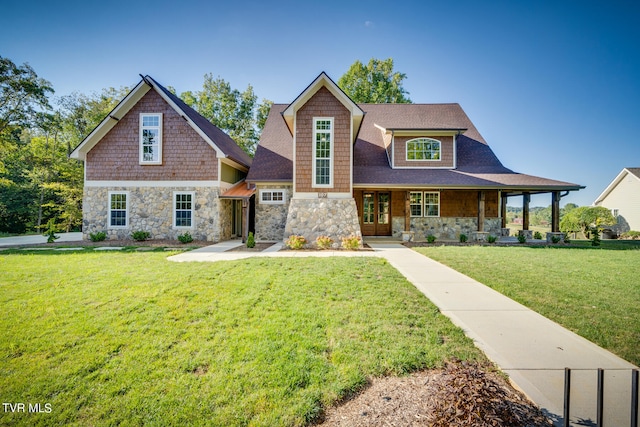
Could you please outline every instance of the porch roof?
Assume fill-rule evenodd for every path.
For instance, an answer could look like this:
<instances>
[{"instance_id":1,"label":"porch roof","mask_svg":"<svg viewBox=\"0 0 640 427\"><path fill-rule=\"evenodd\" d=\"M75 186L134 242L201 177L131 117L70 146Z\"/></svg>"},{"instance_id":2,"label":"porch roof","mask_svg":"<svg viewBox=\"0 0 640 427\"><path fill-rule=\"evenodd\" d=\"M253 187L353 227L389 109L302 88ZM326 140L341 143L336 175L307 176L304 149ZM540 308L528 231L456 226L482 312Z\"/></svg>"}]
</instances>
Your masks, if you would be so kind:
<instances>
[{"instance_id":1,"label":"porch roof","mask_svg":"<svg viewBox=\"0 0 640 427\"><path fill-rule=\"evenodd\" d=\"M251 185L250 187L244 180L239 182L227 190L219 196L220 198L235 199L247 199L254 195L256 190L255 186Z\"/></svg>"}]
</instances>

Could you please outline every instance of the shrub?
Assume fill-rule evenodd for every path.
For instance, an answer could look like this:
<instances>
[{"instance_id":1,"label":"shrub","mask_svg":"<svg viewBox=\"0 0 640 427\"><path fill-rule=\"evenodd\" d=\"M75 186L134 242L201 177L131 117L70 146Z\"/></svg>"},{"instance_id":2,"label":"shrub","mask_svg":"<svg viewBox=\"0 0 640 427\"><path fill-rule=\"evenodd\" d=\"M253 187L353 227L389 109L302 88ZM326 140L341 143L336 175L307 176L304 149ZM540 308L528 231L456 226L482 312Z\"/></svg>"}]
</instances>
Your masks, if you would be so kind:
<instances>
[{"instance_id":1,"label":"shrub","mask_svg":"<svg viewBox=\"0 0 640 427\"><path fill-rule=\"evenodd\" d=\"M487 241L488 243L492 243L492 244L496 242L497 241L497 237L492 235L488 235L490 236L487 236Z\"/></svg>"},{"instance_id":2,"label":"shrub","mask_svg":"<svg viewBox=\"0 0 640 427\"><path fill-rule=\"evenodd\" d=\"M600 246L601 242L600 235L600 231L598 227L592 227L590 231L591 231L591 238L590 238L592 247L593 246Z\"/></svg>"},{"instance_id":3,"label":"shrub","mask_svg":"<svg viewBox=\"0 0 640 427\"><path fill-rule=\"evenodd\" d=\"M319 249L327 249L331 248L333 241L334 240L327 236L318 236L316 239L316 244Z\"/></svg>"},{"instance_id":4,"label":"shrub","mask_svg":"<svg viewBox=\"0 0 640 427\"><path fill-rule=\"evenodd\" d=\"M519 234L517 237L518 242L523 244L524 243L526 242L526 236L523 234Z\"/></svg>"},{"instance_id":5,"label":"shrub","mask_svg":"<svg viewBox=\"0 0 640 427\"><path fill-rule=\"evenodd\" d=\"M640 239L640 231L637 231L631 230L626 232L621 235L620 236L621 239L626 239L635 240Z\"/></svg>"},{"instance_id":6,"label":"shrub","mask_svg":"<svg viewBox=\"0 0 640 427\"><path fill-rule=\"evenodd\" d=\"M193 238L189 232L186 232L177 236L178 239L181 243L185 244L189 243L193 241Z\"/></svg>"},{"instance_id":7,"label":"shrub","mask_svg":"<svg viewBox=\"0 0 640 427\"><path fill-rule=\"evenodd\" d=\"M302 249L305 244L307 243L306 239L302 236L298 235L292 235L285 241L285 245L291 249L297 250Z\"/></svg>"},{"instance_id":8,"label":"shrub","mask_svg":"<svg viewBox=\"0 0 640 427\"><path fill-rule=\"evenodd\" d=\"M427 235L427 242L430 243L434 243L436 240L436 236L434 235Z\"/></svg>"},{"instance_id":9,"label":"shrub","mask_svg":"<svg viewBox=\"0 0 640 427\"><path fill-rule=\"evenodd\" d=\"M569 236L569 233L568 232L564 234L564 238L563 239L564 243L568 244L571 243L571 240Z\"/></svg>"},{"instance_id":10,"label":"shrub","mask_svg":"<svg viewBox=\"0 0 640 427\"><path fill-rule=\"evenodd\" d=\"M465 234L461 233L459 236L459 239L460 243L464 243L468 241L468 236Z\"/></svg>"},{"instance_id":11,"label":"shrub","mask_svg":"<svg viewBox=\"0 0 640 427\"><path fill-rule=\"evenodd\" d=\"M248 235L246 243L247 248L254 248L255 246L255 238L253 232L249 232Z\"/></svg>"},{"instance_id":12,"label":"shrub","mask_svg":"<svg viewBox=\"0 0 640 427\"><path fill-rule=\"evenodd\" d=\"M47 238L47 243L53 243L60 237L55 234L56 232L56 228L54 219L52 217L47 223L47 229L44 234Z\"/></svg>"},{"instance_id":13,"label":"shrub","mask_svg":"<svg viewBox=\"0 0 640 427\"><path fill-rule=\"evenodd\" d=\"M147 231L139 230L132 232L131 236L134 240L139 241L143 241L147 240L150 236L150 233Z\"/></svg>"},{"instance_id":14,"label":"shrub","mask_svg":"<svg viewBox=\"0 0 640 427\"><path fill-rule=\"evenodd\" d=\"M560 240L561 240L559 236L555 236L555 235L551 237L551 239L552 243L556 244L560 242Z\"/></svg>"},{"instance_id":15,"label":"shrub","mask_svg":"<svg viewBox=\"0 0 640 427\"><path fill-rule=\"evenodd\" d=\"M103 241L106 239L107 235L106 233L102 231L97 231L99 232L91 233L89 234L90 240L93 242L98 242Z\"/></svg>"},{"instance_id":16,"label":"shrub","mask_svg":"<svg viewBox=\"0 0 640 427\"><path fill-rule=\"evenodd\" d=\"M361 238L354 235L350 235L352 236L344 237L342 239L342 247L347 250L358 250L361 246Z\"/></svg>"},{"instance_id":17,"label":"shrub","mask_svg":"<svg viewBox=\"0 0 640 427\"><path fill-rule=\"evenodd\" d=\"M533 237L534 239L541 240L542 238L542 236L540 232L536 231L535 230Z\"/></svg>"}]
</instances>

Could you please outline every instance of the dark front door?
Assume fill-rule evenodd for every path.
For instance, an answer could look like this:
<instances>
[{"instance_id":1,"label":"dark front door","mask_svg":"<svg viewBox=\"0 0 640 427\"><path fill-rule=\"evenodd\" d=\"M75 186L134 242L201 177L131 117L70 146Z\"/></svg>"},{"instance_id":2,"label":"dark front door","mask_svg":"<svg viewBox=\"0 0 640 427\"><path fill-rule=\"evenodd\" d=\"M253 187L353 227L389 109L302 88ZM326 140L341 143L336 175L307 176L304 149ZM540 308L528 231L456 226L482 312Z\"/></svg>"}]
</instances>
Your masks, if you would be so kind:
<instances>
[{"instance_id":1,"label":"dark front door","mask_svg":"<svg viewBox=\"0 0 640 427\"><path fill-rule=\"evenodd\" d=\"M386 236L391 235L391 194L388 192L363 192L361 225L363 236Z\"/></svg>"}]
</instances>

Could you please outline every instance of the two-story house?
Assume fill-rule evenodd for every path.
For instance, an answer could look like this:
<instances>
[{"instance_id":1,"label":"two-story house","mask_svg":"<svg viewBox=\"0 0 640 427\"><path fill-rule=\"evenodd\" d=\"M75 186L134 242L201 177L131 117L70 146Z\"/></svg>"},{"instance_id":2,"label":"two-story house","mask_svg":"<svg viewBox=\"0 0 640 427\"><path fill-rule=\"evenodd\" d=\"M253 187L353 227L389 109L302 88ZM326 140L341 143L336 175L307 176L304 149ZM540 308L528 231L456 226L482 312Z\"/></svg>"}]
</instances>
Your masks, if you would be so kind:
<instances>
[{"instance_id":1,"label":"two-story house","mask_svg":"<svg viewBox=\"0 0 640 427\"><path fill-rule=\"evenodd\" d=\"M246 235L249 224L249 206L245 193L225 198L224 193L235 185L239 188L251 165L252 159L227 135L150 77L146 75L132 90L86 138L70 153L72 158L84 161L83 230L84 238L97 231L105 231L111 239L128 239L134 231L148 231L153 239L176 239L179 234L190 233L195 239L218 241Z\"/></svg>"},{"instance_id":2,"label":"two-story house","mask_svg":"<svg viewBox=\"0 0 640 427\"><path fill-rule=\"evenodd\" d=\"M580 185L517 173L503 166L481 135L458 104L355 104L325 73L321 73L291 104L274 104L268 117L247 180L256 187L255 229L256 239L280 241L293 234L303 235L311 243L320 235L327 235L336 241L345 236L392 236L413 235L420 240L431 234L441 239L456 239L462 233L472 236L500 235L505 225L507 196L523 196L526 211L531 194L552 193L553 231L557 231L560 193L581 189Z\"/></svg>"}]
</instances>

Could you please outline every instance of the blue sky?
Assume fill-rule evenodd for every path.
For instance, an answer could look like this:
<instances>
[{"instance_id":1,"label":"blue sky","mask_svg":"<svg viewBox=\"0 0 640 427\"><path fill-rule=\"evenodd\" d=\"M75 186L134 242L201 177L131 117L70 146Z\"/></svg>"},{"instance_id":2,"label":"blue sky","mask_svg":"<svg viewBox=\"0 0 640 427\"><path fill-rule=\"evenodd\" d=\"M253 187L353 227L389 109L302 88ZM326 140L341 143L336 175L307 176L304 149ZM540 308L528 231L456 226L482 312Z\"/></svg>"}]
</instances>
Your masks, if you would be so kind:
<instances>
[{"instance_id":1,"label":"blue sky","mask_svg":"<svg viewBox=\"0 0 640 427\"><path fill-rule=\"evenodd\" d=\"M503 163L514 171L586 185L586 189L563 198L563 203L590 204L624 167L640 167L640 142L633 135L640 120L640 4L636 1L392 1L226 1L113 1L109 2L4 0L0 20L0 54L19 64L28 62L40 76L50 81L59 97L75 91L92 94L106 87L134 86L142 72L180 92L200 89L205 72L221 77L242 91L250 83L258 97L284 103L290 102L323 70L336 81L356 59L366 62L371 58L394 58L395 69L408 75L403 85L415 103L459 102ZM534 196L532 205L549 205L551 196ZM514 198L508 204L522 203Z\"/></svg>"}]
</instances>

